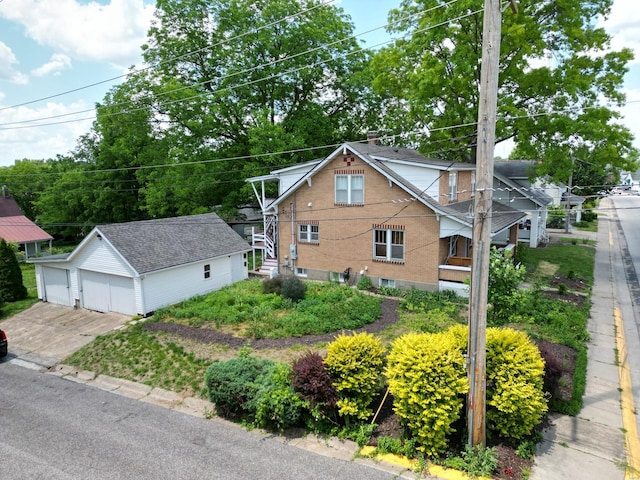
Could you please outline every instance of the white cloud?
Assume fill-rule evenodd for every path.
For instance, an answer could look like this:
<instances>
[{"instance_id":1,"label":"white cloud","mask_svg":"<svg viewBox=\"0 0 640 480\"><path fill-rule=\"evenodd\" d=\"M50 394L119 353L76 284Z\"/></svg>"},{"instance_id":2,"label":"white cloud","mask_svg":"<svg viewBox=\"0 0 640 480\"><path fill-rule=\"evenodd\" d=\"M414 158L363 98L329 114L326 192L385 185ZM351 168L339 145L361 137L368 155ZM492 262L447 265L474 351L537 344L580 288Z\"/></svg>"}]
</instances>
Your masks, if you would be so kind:
<instances>
[{"instance_id":1,"label":"white cloud","mask_svg":"<svg viewBox=\"0 0 640 480\"><path fill-rule=\"evenodd\" d=\"M0 80L7 80L19 84L26 84L28 81L28 77L12 67L12 65L19 63L12 51L7 45L0 41Z\"/></svg>"},{"instance_id":2,"label":"white cloud","mask_svg":"<svg viewBox=\"0 0 640 480\"><path fill-rule=\"evenodd\" d=\"M45 76L50 74L59 75L61 71L67 68L71 68L71 60L68 55L62 54L57 53L52 55L51 60L43 65L35 69L31 73L35 76L40 77Z\"/></svg>"},{"instance_id":3,"label":"white cloud","mask_svg":"<svg viewBox=\"0 0 640 480\"><path fill-rule=\"evenodd\" d=\"M619 50L626 47L632 49L635 55L634 63L640 63L640 10L637 4L637 0L614 0L610 14L607 19L599 19L598 26L604 27L612 37L611 46L612 50Z\"/></svg>"},{"instance_id":4,"label":"white cloud","mask_svg":"<svg viewBox=\"0 0 640 480\"><path fill-rule=\"evenodd\" d=\"M21 0L0 3L0 16L20 24L25 28L26 35L42 45L47 46L59 53L63 53L75 60L106 62L125 68L138 62L140 58L140 47L146 40L146 34L155 10L153 5L145 4L143 0L112 0L104 5L94 1L83 5L76 0Z\"/></svg>"},{"instance_id":5,"label":"white cloud","mask_svg":"<svg viewBox=\"0 0 640 480\"><path fill-rule=\"evenodd\" d=\"M93 106L83 101L67 104L51 102L39 107L24 106L0 111L0 167L12 165L15 160L26 158L31 159L45 159L54 158L59 154L65 154L74 149L78 138L89 131L94 117L92 112L64 116L69 113L90 110ZM29 126L32 119L43 119L38 122L42 126L24 128Z\"/></svg>"}]
</instances>

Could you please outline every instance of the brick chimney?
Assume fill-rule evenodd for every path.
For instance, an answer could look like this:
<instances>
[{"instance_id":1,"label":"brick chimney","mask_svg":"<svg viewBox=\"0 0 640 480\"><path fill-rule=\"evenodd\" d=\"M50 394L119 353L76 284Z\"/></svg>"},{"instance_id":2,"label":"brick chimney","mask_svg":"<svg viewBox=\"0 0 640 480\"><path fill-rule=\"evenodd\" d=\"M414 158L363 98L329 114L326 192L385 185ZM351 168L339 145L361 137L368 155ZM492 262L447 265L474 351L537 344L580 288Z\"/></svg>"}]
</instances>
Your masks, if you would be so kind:
<instances>
[{"instance_id":1,"label":"brick chimney","mask_svg":"<svg viewBox=\"0 0 640 480\"><path fill-rule=\"evenodd\" d=\"M2 190L2 194L4 198L9 198L9 196L8 187L5 185L3 185Z\"/></svg>"},{"instance_id":2,"label":"brick chimney","mask_svg":"<svg viewBox=\"0 0 640 480\"><path fill-rule=\"evenodd\" d=\"M374 130L370 130L367 134L367 140L368 144L374 145L378 145L379 141L378 132Z\"/></svg>"}]
</instances>

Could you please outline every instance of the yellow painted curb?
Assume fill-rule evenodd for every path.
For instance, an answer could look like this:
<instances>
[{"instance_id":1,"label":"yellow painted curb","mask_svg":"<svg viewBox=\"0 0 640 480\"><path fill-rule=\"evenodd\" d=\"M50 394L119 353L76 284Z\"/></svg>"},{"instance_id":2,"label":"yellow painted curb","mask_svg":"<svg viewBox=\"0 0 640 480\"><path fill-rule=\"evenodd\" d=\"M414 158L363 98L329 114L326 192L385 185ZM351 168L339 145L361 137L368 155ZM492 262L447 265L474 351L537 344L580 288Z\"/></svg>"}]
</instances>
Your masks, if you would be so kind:
<instances>
[{"instance_id":1,"label":"yellow painted curb","mask_svg":"<svg viewBox=\"0 0 640 480\"><path fill-rule=\"evenodd\" d=\"M416 460L412 460L400 455L394 454L375 454L375 447L371 446L365 446L360 449L360 455L387 463L405 468L409 470L415 471L419 468L419 464ZM434 476L440 479L447 480L468 480L469 478L466 473L456 470L443 467L429 463L427 469L430 476ZM490 478L484 477L474 477L478 480L491 480Z\"/></svg>"},{"instance_id":2,"label":"yellow painted curb","mask_svg":"<svg viewBox=\"0 0 640 480\"><path fill-rule=\"evenodd\" d=\"M618 354L618 366L619 376L622 419L626 447L627 463L628 467L625 472L625 480L635 480L640 479L640 443L635 419L631 377L630 377L626 344L623 321L621 312L619 308L615 306L614 311L614 319L616 331L616 343Z\"/></svg>"}]
</instances>

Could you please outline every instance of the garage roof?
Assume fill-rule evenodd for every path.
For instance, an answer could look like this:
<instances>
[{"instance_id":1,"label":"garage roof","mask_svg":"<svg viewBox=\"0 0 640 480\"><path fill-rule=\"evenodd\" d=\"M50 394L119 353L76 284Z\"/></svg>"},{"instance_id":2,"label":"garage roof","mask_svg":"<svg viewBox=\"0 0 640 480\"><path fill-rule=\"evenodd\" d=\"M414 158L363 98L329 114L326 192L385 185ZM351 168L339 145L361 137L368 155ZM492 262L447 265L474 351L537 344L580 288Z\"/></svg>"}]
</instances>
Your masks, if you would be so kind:
<instances>
[{"instance_id":1,"label":"garage roof","mask_svg":"<svg viewBox=\"0 0 640 480\"><path fill-rule=\"evenodd\" d=\"M116 224L98 225L90 235L100 235L112 245L139 274L145 273L217 257L250 251L250 245L215 213Z\"/></svg>"}]
</instances>

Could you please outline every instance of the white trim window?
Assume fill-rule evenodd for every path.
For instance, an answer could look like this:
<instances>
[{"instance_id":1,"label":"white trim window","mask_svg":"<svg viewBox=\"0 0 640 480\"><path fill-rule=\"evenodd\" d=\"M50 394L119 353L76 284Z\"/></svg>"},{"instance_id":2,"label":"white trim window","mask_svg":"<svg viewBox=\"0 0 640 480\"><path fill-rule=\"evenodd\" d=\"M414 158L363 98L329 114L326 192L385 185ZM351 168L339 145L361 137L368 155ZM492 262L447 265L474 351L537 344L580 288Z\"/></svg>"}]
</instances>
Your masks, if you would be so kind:
<instances>
[{"instance_id":1,"label":"white trim window","mask_svg":"<svg viewBox=\"0 0 640 480\"><path fill-rule=\"evenodd\" d=\"M308 276L306 268L298 267L296 267L296 274L298 277L302 277L306 278Z\"/></svg>"},{"instance_id":2,"label":"white trim window","mask_svg":"<svg viewBox=\"0 0 640 480\"><path fill-rule=\"evenodd\" d=\"M379 287L384 287L395 288L396 284L395 279L381 278L379 278Z\"/></svg>"},{"instance_id":3,"label":"white trim window","mask_svg":"<svg viewBox=\"0 0 640 480\"><path fill-rule=\"evenodd\" d=\"M404 262L405 244L405 233L403 229L381 228L373 228L373 258L376 260L401 263Z\"/></svg>"},{"instance_id":4,"label":"white trim window","mask_svg":"<svg viewBox=\"0 0 640 480\"><path fill-rule=\"evenodd\" d=\"M302 223L298 225L298 240L303 243L319 243L319 224L312 224Z\"/></svg>"},{"instance_id":5,"label":"white trim window","mask_svg":"<svg viewBox=\"0 0 640 480\"><path fill-rule=\"evenodd\" d=\"M353 205L351 204L362 205L364 202L364 174L335 174L335 204L342 204Z\"/></svg>"},{"instance_id":6,"label":"white trim window","mask_svg":"<svg viewBox=\"0 0 640 480\"><path fill-rule=\"evenodd\" d=\"M453 171L449 171L449 201L453 201L457 200L458 196L458 177L457 172Z\"/></svg>"}]
</instances>

